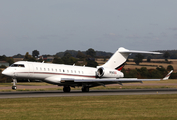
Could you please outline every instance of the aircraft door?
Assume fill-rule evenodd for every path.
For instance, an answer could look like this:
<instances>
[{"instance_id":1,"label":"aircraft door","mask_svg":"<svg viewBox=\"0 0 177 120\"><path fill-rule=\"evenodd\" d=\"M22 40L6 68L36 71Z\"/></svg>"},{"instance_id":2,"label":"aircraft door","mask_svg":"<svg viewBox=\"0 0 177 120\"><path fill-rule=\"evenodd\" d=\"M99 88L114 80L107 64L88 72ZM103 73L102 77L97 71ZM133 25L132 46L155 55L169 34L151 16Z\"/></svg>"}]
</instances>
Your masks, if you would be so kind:
<instances>
[{"instance_id":1,"label":"aircraft door","mask_svg":"<svg viewBox=\"0 0 177 120\"><path fill-rule=\"evenodd\" d=\"M33 75L34 74L33 65L32 63L28 63L29 68L29 72L28 73L30 79Z\"/></svg>"}]
</instances>

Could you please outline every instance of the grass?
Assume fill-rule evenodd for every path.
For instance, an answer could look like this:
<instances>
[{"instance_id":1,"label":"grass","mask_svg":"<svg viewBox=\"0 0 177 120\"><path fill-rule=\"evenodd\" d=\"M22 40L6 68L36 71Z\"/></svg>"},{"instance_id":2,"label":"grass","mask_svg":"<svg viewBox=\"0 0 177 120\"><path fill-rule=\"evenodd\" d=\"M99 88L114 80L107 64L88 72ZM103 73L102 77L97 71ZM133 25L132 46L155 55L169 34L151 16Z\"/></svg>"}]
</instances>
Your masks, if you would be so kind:
<instances>
[{"instance_id":1,"label":"grass","mask_svg":"<svg viewBox=\"0 0 177 120\"><path fill-rule=\"evenodd\" d=\"M9 119L18 120L34 120L38 119L38 120L61 119L120 119L127 120L131 119L142 120L142 119L147 120L151 119L160 120L165 120L169 119L171 120L176 119L177 115L177 94L173 95L141 95L119 96L95 96L73 97L64 97L42 98L29 98L7 99L0 99L0 112L1 120L11 120Z\"/></svg>"}]
</instances>

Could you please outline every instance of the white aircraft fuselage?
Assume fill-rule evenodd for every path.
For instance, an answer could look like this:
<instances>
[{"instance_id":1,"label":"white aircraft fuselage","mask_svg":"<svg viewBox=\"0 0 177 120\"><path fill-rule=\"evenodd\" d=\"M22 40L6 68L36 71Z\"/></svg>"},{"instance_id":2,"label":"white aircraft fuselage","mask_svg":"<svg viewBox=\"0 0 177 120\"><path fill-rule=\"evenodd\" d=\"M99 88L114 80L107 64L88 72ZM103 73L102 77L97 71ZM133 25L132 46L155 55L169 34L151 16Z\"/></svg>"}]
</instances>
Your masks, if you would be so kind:
<instances>
[{"instance_id":1,"label":"white aircraft fuselage","mask_svg":"<svg viewBox=\"0 0 177 120\"><path fill-rule=\"evenodd\" d=\"M56 64L48 63L31 62L25 61L20 61L15 63L3 71L3 74L7 75L15 79L21 78L28 79L33 79L40 80L44 81L48 83L60 85L60 84L63 85L61 82L62 78L64 81L64 78L69 79L95 79L97 78L96 71L97 73L97 68L87 67L83 66L67 65ZM110 70L109 73L104 73L107 74L107 77L112 78L118 78L123 77L123 73L120 71L114 70ZM56 79L49 79L51 78L58 78Z\"/></svg>"}]
</instances>

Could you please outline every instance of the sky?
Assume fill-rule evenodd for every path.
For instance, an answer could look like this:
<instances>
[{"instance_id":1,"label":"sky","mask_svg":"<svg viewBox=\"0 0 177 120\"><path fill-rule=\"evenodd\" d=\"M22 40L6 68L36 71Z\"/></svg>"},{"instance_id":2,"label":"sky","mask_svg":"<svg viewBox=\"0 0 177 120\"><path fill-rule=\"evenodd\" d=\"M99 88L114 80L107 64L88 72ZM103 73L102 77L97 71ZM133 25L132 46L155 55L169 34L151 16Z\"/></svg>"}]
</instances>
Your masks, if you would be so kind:
<instances>
[{"instance_id":1,"label":"sky","mask_svg":"<svg viewBox=\"0 0 177 120\"><path fill-rule=\"evenodd\" d=\"M99 51L114 52L120 47L124 47L131 50L142 50L146 51L163 50L172 50L177 49L177 0L0 0L0 55L12 56L13 55L20 54L24 55L28 51L31 55L33 50L39 50L40 55L47 54L53 55L59 52L67 50L79 50L84 51L92 48Z\"/></svg>"}]
</instances>

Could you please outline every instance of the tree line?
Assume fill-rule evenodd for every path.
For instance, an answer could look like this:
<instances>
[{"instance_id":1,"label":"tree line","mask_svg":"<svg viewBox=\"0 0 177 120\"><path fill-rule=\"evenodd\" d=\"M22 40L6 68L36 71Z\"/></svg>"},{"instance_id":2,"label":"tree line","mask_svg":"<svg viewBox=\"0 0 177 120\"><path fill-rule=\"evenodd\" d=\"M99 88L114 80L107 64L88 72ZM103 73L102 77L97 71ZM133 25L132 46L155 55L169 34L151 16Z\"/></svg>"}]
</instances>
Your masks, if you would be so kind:
<instances>
[{"instance_id":1,"label":"tree line","mask_svg":"<svg viewBox=\"0 0 177 120\"><path fill-rule=\"evenodd\" d=\"M52 63L60 64L79 65L85 65L90 67L94 67L98 66L98 64L95 60L95 58L100 58L97 56L97 52L94 49L90 48L88 50L84 52L78 51L72 51L68 50L62 53L62 56L61 53L57 53L56 55L53 55L54 59L53 59ZM162 67L158 67L155 69L148 69L145 67L140 68L142 69L124 69L123 67L122 72L124 73L125 77L132 78L163 78L168 72L169 71L173 69L173 66L168 66L166 69L161 66ZM36 61L40 62L45 61L41 58L39 58L40 53L36 50L32 51L32 55L31 56L28 52L24 55L18 54L14 57L21 57L25 58L22 60L27 61ZM138 64L145 58L144 55L140 54L135 54L134 58L133 58L135 63ZM0 56L0 61L7 61L10 65L14 63L13 58L11 57L7 57L4 55L2 56ZM11 78L4 76L1 73L0 76L0 82L5 81L11 81ZM108 53L107 55L106 52L100 52L102 56L99 56L102 58L108 58L113 54ZM177 73L172 73L171 79L177 79ZM168 59L170 55L169 53L165 53L167 54L163 54L165 59ZM147 61L151 61L151 58L147 58ZM5 68L5 66L2 67ZM105 55L107 56L104 56Z\"/></svg>"},{"instance_id":2,"label":"tree line","mask_svg":"<svg viewBox=\"0 0 177 120\"><path fill-rule=\"evenodd\" d=\"M158 67L155 69L147 69L146 67L142 67L138 69L139 68L133 69L124 69L123 67L122 72L124 73L124 77L127 78L139 78L146 79L144 78L155 79L160 79L166 76L170 70L173 70L173 66L169 65L166 70L163 66ZM175 73L173 72L170 77L170 79L177 79L177 73Z\"/></svg>"}]
</instances>

